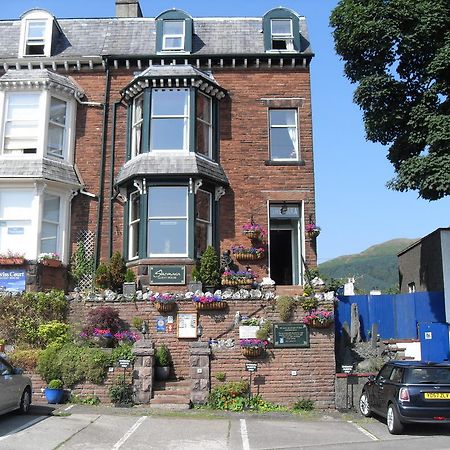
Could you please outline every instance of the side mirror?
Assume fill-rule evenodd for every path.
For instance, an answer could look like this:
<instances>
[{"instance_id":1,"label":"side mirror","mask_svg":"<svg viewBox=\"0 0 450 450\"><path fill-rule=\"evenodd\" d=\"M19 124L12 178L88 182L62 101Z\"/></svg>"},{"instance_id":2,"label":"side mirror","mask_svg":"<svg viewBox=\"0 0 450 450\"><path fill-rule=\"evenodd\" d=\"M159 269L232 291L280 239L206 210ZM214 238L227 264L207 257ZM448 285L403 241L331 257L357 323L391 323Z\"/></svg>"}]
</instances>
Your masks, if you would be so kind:
<instances>
[{"instance_id":1,"label":"side mirror","mask_svg":"<svg viewBox=\"0 0 450 450\"><path fill-rule=\"evenodd\" d=\"M13 370L13 374L18 375L22 375L24 371L22 370L24 369L18 368L14 368Z\"/></svg>"}]
</instances>

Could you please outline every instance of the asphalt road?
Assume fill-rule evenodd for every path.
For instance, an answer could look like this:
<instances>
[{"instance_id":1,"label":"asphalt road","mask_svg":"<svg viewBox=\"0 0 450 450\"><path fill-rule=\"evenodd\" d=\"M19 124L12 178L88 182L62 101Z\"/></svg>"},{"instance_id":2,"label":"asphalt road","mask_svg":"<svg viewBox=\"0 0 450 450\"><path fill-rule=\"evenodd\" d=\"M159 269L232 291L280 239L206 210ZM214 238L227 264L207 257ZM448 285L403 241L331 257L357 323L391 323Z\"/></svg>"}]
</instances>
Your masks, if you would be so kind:
<instances>
[{"instance_id":1,"label":"asphalt road","mask_svg":"<svg viewBox=\"0 0 450 450\"><path fill-rule=\"evenodd\" d=\"M393 436L389 434L384 423L375 419L363 419L339 414L321 415L305 418L287 415L256 415L236 414L212 415L196 411L183 413L142 415L143 410L120 410L112 408L93 408L65 406L59 410L59 415L48 415L51 411L47 408L34 407L28 416L9 414L0 417L0 449L14 450L87 449L91 450L148 449L219 450L305 449L390 449L426 450L450 449L450 428L446 426L423 426L410 428L404 436Z\"/></svg>"}]
</instances>

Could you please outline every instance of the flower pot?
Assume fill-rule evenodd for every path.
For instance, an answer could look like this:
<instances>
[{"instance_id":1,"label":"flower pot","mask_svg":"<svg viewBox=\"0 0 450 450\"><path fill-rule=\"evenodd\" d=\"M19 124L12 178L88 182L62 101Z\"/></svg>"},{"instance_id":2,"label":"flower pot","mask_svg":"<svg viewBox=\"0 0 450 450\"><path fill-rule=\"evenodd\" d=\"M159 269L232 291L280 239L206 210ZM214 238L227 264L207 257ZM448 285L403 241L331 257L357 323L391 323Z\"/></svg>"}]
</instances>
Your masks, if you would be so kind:
<instances>
[{"instance_id":1,"label":"flower pot","mask_svg":"<svg viewBox=\"0 0 450 450\"><path fill-rule=\"evenodd\" d=\"M155 369L155 378L159 381L164 381L169 379L170 371L170 366L163 366L165 367L156 366Z\"/></svg>"},{"instance_id":2,"label":"flower pot","mask_svg":"<svg viewBox=\"0 0 450 450\"><path fill-rule=\"evenodd\" d=\"M45 259L41 261L41 264L45 266L56 268L60 267L62 263L61 262L60 260L54 259Z\"/></svg>"},{"instance_id":3,"label":"flower pot","mask_svg":"<svg viewBox=\"0 0 450 450\"><path fill-rule=\"evenodd\" d=\"M315 238L319 236L320 232L320 230L315 230L307 232L308 237L312 239L313 238Z\"/></svg>"},{"instance_id":4,"label":"flower pot","mask_svg":"<svg viewBox=\"0 0 450 450\"><path fill-rule=\"evenodd\" d=\"M260 356L262 352L262 348L260 347L242 347L242 355L248 358L256 357Z\"/></svg>"},{"instance_id":5,"label":"flower pot","mask_svg":"<svg viewBox=\"0 0 450 450\"><path fill-rule=\"evenodd\" d=\"M208 303L195 302L196 309L199 310L222 310L226 308L227 306L227 302L223 301L217 301Z\"/></svg>"},{"instance_id":6,"label":"flower pot","mask_svg":"<svg viewBox=\"0 0 450 450\"><path fill-rule=\"evenodd\" d=\"M173 302L167 303L155 302L155 308L160 312L169 312L173 310L175 305L175 303Z\"/></svg>"},{"instance_id":7,"label":"flower pot","mask_svg":"<svg viewBox=\"0 0 450 450\"><path fill-rule=\"evenodd\" d=\"M63 389L55 389L45 388L45 395L46 399L49 404L57 404L61 403L63 397L64 391Z\"/></svg>"},{"instance_id":8,"label":"flower pot","mask_svg":"<svg viewBox=\"0 0 450 450\"><path fill-rule=\"evenodd\" d=\"M318 320L313 319L310 323L310 327L315 328L329 328L333 322L333 321L328 320L324 322L322 322Z\"/></svg>"},{"instance_id":9,"label":"flower pot","mask_svg":"<svg viewBox=\"0 0 450 450\"><path fill-rule=\"evenodd\" d=\"M240 261L246 260L244 261L253 260L258 260L263 258L264 256L264 254L246 253L236 253L235 256L237 260L242 260Z\"/></svg>"},{"instance_id":10,"label":"flower pot","mask_svg":"<svg viewBox=\"0 0 450 450\"><path fill-rule=\"evenodd\" d=\"M252 239L259 239L260 237L260 231L256 230L247 230L249 231L244 231L244 234L247 238Z\"/></svg>"},{"instance_id":11,"label":"flower pot","mask_svg":"<svg viewBox=\"0 0 450 450\"><path fill-rule=\"evenodd\" d=\"M10 257L12 258L6 257L8 258L0 258L0 265L23 265L25 261L25 259L23 258L16 258Z\"/></svg>"}]
</instances>

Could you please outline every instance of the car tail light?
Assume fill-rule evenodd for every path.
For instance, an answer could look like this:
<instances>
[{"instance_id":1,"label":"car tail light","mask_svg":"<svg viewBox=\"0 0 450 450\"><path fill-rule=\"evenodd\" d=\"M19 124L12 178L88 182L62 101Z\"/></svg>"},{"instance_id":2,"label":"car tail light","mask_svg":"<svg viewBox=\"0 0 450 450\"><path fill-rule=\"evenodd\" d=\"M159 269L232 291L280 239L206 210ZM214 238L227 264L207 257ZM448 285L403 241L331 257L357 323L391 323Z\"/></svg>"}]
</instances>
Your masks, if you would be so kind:
<instances>
[{"instance_id":1,"label":"car tail light","mask_svg":"<svg viewBox=\"0 0 450 450\"><path fill-rule=\"evenodd\" d=\"M399 400L403 402L408 402L410 401L410 397L408 389L403 387L403 388L400 389L399 394Z\"/></svg>"},{"instance_id":2,"label":"car tail light","mask_svg":"<svg viewBox=\"0 0 450 450\"><path fill-rule=\"evenodd\" d=\"M441 421L446 419L446 417L440 416L436 416L432 418L435 420L437 420Z\"/></svg>"}]
</instances>

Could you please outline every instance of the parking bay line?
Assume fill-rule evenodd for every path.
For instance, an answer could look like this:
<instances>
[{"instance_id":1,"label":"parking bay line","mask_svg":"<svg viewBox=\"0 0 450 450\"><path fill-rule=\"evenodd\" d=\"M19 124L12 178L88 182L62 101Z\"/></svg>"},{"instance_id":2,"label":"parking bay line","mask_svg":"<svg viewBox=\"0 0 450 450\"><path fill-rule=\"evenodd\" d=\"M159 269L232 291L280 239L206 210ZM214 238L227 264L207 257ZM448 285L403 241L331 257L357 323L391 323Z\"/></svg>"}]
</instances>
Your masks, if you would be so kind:
<instances>
[{"instance_id":1,"label":"parking bay line","mask_svg":"<svg viewBox=\"0 0 450 450\"><path fill-rule=\"evenodd\" d=\"M355 427L362 433L374 441L379 441L379 438L378 438L374 435L362 427L350 420L346 421L351 424Z\"/></svg>"},{"instance_id":2,"label":"parking bay line","mask_svg":"<svg viewBox=\"0 0 450 450\"><path fill-rule=\"evenodd\" d=\"M250 450L250 446L248 437L248 433L245 419L240 419L240 426L241 436L243 448L245 450Z\"/></svg>"},{"instance_id":3,"label":"parking bay line","mask_svg":"<svg viewBox=\"0 0 450 450\"><path fill-rule=\"evenodd\" d=\"M140 418L137 421L124 435L112 448L112 450L118 450L129 438L140 426L145 420L148 416L144 416Z\"/></svg>"}]
</instances>

